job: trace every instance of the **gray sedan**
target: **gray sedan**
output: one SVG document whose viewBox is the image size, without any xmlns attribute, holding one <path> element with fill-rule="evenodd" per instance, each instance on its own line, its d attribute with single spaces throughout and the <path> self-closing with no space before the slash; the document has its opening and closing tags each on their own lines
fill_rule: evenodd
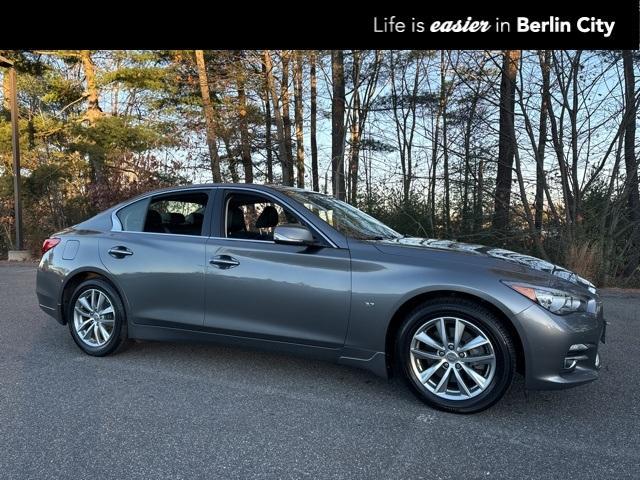
<svg viewBox="0 0 640 480">
<path fill-rule="evenodd" d="M 528 389 L 555 389 L 579 385 L 597 379 L 599 366 L 598 343 L 605 338 L 602 304 L 593 285 L 574 273 L 539 259 L 505 250 L 449 241 L 405 237 L 350 205 L 320 193 L 286 187 L 223 184 L 190 186 L 156 191 L 127 201 L 45 240 L 37 278 L 37 295 L 42 309 L 68 328 L 76 344 L 89 355 L 102 356 L 115 352 L 127 339 L 209 341 L 283 351 L 365 368 L 381 376 L 402 375 L 420 398 L 435 408 L 468 414 L 488 408 L 503 396 L 516 372 L 523 373 Z"/>
</svg>

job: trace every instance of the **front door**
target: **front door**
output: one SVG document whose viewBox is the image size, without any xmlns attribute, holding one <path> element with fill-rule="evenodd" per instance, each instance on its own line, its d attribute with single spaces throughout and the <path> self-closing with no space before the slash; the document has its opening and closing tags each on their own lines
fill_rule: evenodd
<svg viewBox="0 0 640 480">
<path fill-rule="evenodd" d="M 211 237 L 207 244 L 206 305 L 205 326 L 224 333 L 334 348 L 343 346 L 348 325 L 351 281 L 349 250 L 328 246 L 322 247 L 305 247 L 277 244 L 273 240 L 273 230 L 278 224 L 304 222 L 281 202 L 262 192 L 236 189 L 226 191 L 218 204 L 223 227 L 221 237 Z"/>
</svg>

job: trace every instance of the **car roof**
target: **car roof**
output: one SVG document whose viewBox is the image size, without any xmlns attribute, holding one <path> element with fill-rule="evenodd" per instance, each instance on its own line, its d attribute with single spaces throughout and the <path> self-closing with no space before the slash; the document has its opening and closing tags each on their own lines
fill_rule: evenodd
<svg viewBox="0 0 640 480">
<path fill-rule="evenodd" d="M 165 187 L 160 189 L 152 190 L 142 193 L 110 207 L 107 211 L 113 211 L 135 202 L 141 199 L 156 195 L 199 189 L 222 188 L 234 187 L 249 188 L 260 191 L 278 191 L 282 192 L 289 191 L 305 192 L 322 195 L 322 193 L 309 190 L 289 186 L 270 184 L 236 183 L 202 183 L 200 184 L 191 184 Z"/>
</svg>

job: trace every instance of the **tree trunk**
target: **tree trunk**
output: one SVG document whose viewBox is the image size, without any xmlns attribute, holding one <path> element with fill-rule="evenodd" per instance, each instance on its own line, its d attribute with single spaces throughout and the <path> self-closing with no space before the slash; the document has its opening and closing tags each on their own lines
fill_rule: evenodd
<svg viewBox="0 0 640 480">
<path fill-rule="evenodd" d="M 95 125 L 96 121 L 104 115 L 99 105 L 99 93 L 96 82 L 96 78 L 95 65 L 93 61 L 89 50 L 82 50 L 80 54 L 86 81 L 86 89 L 85 93 L 87 101 L 87 108 L 85 116 L 89 122 L 91 126 Z"/>
<path fill-rule="evenodd" d="M 360 102 L 358 93 L 354 92 L 353 109 L 354 107 L 350 129 L 349 181 L 350 189 L 350 204 L 357 205 L 357 193 L 358 181 L 360 137 L 358 112 L 360 108 Z"/>
<path fill-rule="evenodd" d="M 273 163 L 272 140 L 272 121 L 270 96 L 269 87 L 267 79 L 267 72 L 265 63 L 263 61 L 262 66 L 262 71 L 264 78 L 263 84 L 264 94 L 265 122 L 265 145 L 266 153 L 267 183 L 273 183 Z"/>
<path fill-rule="evenodd" d="M 244 71 L 241 71 L 237 75 L 238 110 L 241 147 L 241 155 L 244 173 L 245 183 L 253 183 L 253 166 L 251 156 L 251 145 L 247 117 L 247 103 L 245 87 Z M 242 70 L 243 66 L 241 63 L 241 70 Z"/>
<path fill-rule="evenodd" d="M 292 124 L 290 114 L 289 76 L 289 70 L 291 51 L 283 50 L 281 55 L 282 59 L 281 99 L 282 103 L 282 111 L 284 134 L 285 147 L 287 152 L 287 161 L 286 166 L 287 172 L 286 179 L 289 181 L 285 184 L 293 187 L 294 183 L 293 150 L 292 141 Z"/>
<path fill-rule="evenodd" d="M 273 73 L 273 67 L 270 50 L 264 50 L 263 57 L 265 68 L 265 73 L 266 81 L 273 103 L 276 127 L 276 133 L 278 145 L 278 154 L 282 170 L 282 183 L 285 185 L 293 185 L 291 176 L 289 176 L 289 170 L 288 165 L 291 163 L 289 153 L 286 147 L 285 138 L 285 131 L 283 119 L 279 105 L 279 97 L 276 91 Z"/>
<path fill-rule="evenodd" d="M 296 155 L 297 177 L 297 187 L 304 188 L 305 165 L 304 164 L 304 147 L 303 124 L 303 106 L 302 77 L 303 73 L 302 56 L 300 52 L 296 52 L 294 59 L 294 115 L 296 139 Z"/>
<path fill-rule="evenodd" d="M 483 228 L 484 221 L 483 217 L 484 187 L 484 162 L 483 158 L 480 158 L 478 164 L 476 175 L 477 180 L 476 185 L 475 205 L 474 214 L 474 233 L 476 234 L 480 233 Z"/>
<path fill-rule="evenodd" d="M 221 136 L 222 141 L 225 147 L 226 153 L 226 159 L 228 162 L 229 170 L 231 177 L 232 183 L 239 183 L 239 178 L 237 166 L 237 160 L 235 154 L 231 145 L 230 132 L 226 131 Z"/>
<path fill-rule="evenodd" d="M 10 77 L 7 71 L 3 76 L 3 109 L 8 112 L 11 108 L 10 107 L 11 89 L 10 84 Z"/>
<path fill-rule="evenodd" d="M 316 63 L 316 53 L 312 51 L 310 58 L 310 112 L 311 116 L 310 123 L 310 137 L 311 145 L 312 167 L 312 186 L 313 190 L 318 192 L 320 191 L 319 184 L 318 159 L 317 139 L 316 135 L 317 123 L 317 86 Z"/>
<path fill-rule="evenodd" d="M 493 220 L 493 229 L 504 238 L 507 233 L 509 222 L 509 214 L 513 167 L 514 155 L 514 148 L 512 131 L 514 124 L 515 90 L 520 54 L 519 50 L 506 50 L 503 54 L 503 63 L 501 76 L 500 97 L 499 134 L 498 164 L 496 181 L 495 206 Z"/>
<path fill-rule="evenodd" d="M 432 159 L 430 176 L 429 181 L 429 199 L 428 203 L 430 207 L 431 224 L 432 230 L 432 235 L 435 236 L 437 220 L 436 209 L 436 189 L 438 154 L 439 133 L 440 129 L 439 125 L 441 113 L 441 108 L 439 107 L 436 113 L 433 126 L 433 133 L 431 155 Z"/>
<path fill-rule="evenodd" d="M 473 125 L 475 118 L 479 96 L 479 92 L 477 91 L 473 93 L 473 96 L 466 121 L 464 137 L 464 152 L 465 156 L 464 161 L 464 190 L 463 197 L 462 220 L 462 233 L 465 235 L 469 234 L 472 228 L 471 225 L 471 214 L 469 204 L 469 195 L 471 167 L 471 161 L 472 153 L 471 144 Z"/>
<path fill-rule="evenodd" d="M 360 140 L 361 134 L 360 128 L 361 124 L 360 113 L 361 107 L 359 87 L 360 81 L 360 54 L 357 50 L 353 50 L 353 65 L 352 72 L 354 88 L 353 95 L 353 104 L 350 129 L 349 182 L 350 204 L 357 205 L 357 196 L 359 161 Z"/>
<path fill-rule="evenodd" d="M 624 121 L 626 122 L 624 138 L 624 156 L 626 171 L 628 217 L 631 224 L 630 254 L 625 267 L 625 275 L 630 276 L 636 271 L 640 263 L 640 200 L 638 180 L 638 165 L 635 152 L 636 142 L 636 132 L 637 112 L 635 98 L 635 77 L 633 61 L 633 53 L 629 50 L 623 50 L 622 54 L 625 85 L 625 112 Z"/>
<path fill-rule="evenodd" d="M 448 130 L 447 125 L 447 106 L 448 100 L 446 90 L 446 75 L 445 52 L 443 49 L 441 52 L 441 88 L 440 99 L 442 115 L 443 162 L 444 186 L 444 202 L 443 206 L 444 228 L 444 237 L 449 238 L 451 234 L 450 205 L 450 189 L 449 166 Z"/>
<path fill-rule="evenodd" d="M 335 197 L 341 200 L 345 200 L 344 148 L 345 138 L 345 127 L 344 122 L 346 101 L 345 96 L 344 65 L 344 55 L 342 50 L 332 50 L 331 54 L 332 58 L 332 74 L 333 86 L 332 109 L 332 190 Z"/>
<path fill-rule="evenodd" d="M 81 50 L 80 53 L 86 84 L 85 96 L 87 101 L 87 106 L 85 114 L 85 118 L 88 122 L 90 127 L 93 128 L 99 119 L 104 116 L 99 104 L 99 93 L 96 81 L 96 71 L 90 50 Z M 106 160 L 104 154 L 95 150 L 94 152 L 89 154 L 89 161 L 92 170 L 94 183 L 100 185 L 105 184 L 105 176 L 104 169 Z"/>
<path fill-rule="evenodd" d="M 542 94 L 539 118 L 539 134 L 536 155 L 536 181 L 535 204 L 535 217 L 534 221 L 536 233 L 540 236 L 542 231 L 545 185 L 546 180 L 544 168 L 545 150 L 547 138 L 547 126 L 548 104 L 550 100 L 550 52 L 546 49 L 540 56 L 540 61 L 542 77 Z"/>
<path fill-rule="evenodd" d="M 214 108 L 211 101 L 208 78 L 203 50 L 196 50 L 195 52 L 199 82 L 201 93 L 206 124 L 206 132 L 208 148 L 209 148 L 211 168 L 213 180 L 216 184 L 222 182 L 220 166 L 220 160 L 218 152 Z"/>
</svg>

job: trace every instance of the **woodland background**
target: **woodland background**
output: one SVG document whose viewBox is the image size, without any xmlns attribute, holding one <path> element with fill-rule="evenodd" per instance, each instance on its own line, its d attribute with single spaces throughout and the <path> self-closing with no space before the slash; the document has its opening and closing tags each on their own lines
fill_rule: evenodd
<svg viewBox="0 0 640 480">
<path fill-rule="evenodd" d="M 44 238 L 126 198 L 157 187 L 208 181 L 292 184 L 332 194 L 376 216 L 401 233 L 501 246 L 532 254 L 566 266 L 601 285 L 640 285 L 640 206 L 636 128 L 640 95 L 637 81 L 640 58 L 638 51 L 387 51 L 365 50 L 302 51 L 80 51 L 0 51 L 16 63 L 18 75 L 25 234 L 29 248 L 36 252 Z M 8 102 L 8 75 L 3 76 L 3 100 L 0 110 L 0 258 L 13 246 L 13 214 L 10 109 Z"/>
</svg>

